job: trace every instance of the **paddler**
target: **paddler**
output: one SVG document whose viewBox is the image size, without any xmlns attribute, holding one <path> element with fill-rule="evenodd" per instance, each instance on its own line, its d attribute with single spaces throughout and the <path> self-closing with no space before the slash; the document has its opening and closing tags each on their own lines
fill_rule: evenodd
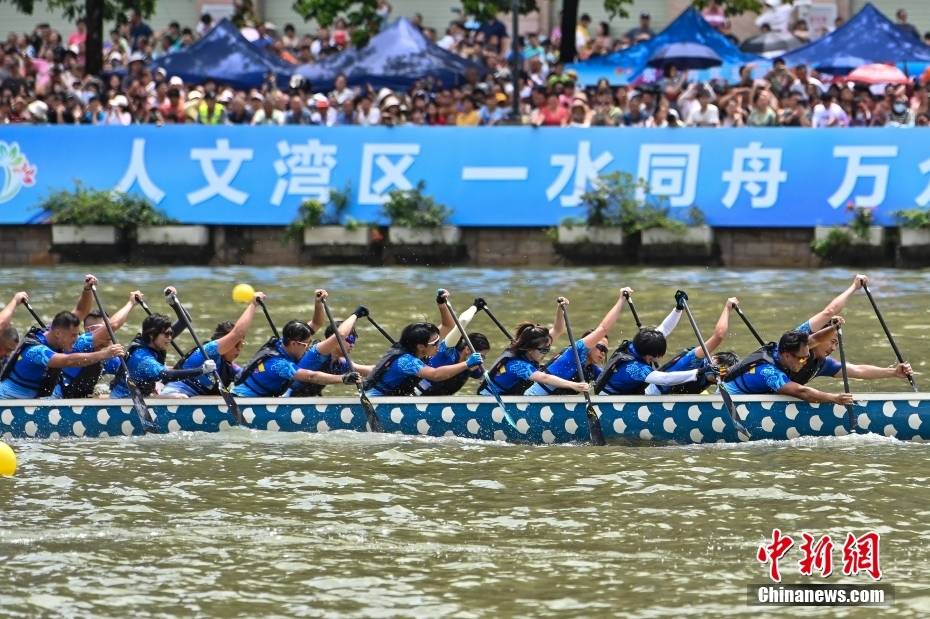
<svg viewBox="0 0 930 619">
<path fill-rule="evenodd" d="M 655 369 L 655 365 L 667 353 L 667 338 L 677 325 L 684 309 L 684 302 L 688 298 L 680 290 L 676 295 L 676 306 L 657 328 L 641 328 L 631 341 L 622 342 L 608 360 L 604 370 L 595 384 L 595 393 L 602 393 L 608 395 L 643 395 L 649 385 L 669 387 L 695 381 L 702 377 L 709 382 L 715 382 L 717 373 L 716 369 L 710 366 L 680 371 L 666 371 Z"/>
<path fill-rule="evenodd" d="M 601 373 L 600 365 L 604 362 L 609 351 L 609 341 L 607 335 L 618 319 L 628 296 L 633 295 L 633 288 L 626 287 L 621 289 L 616 302 L 604 316 L 596 328 L 583 334 L 582 338 L 573 343 L 581 360 L 584 376 L 579 378 L 574 350 L 566 348 L 541 370 L 544 374 L 558 377 L 570 382 L 593 383 Z M 530 396 L 563 395 L 575 393 L 576 389 L 555 387 L 536 381 L 523 393 Z"/>
<path fill-rule="evenodd" d="M 61 378 L 53 392 L 53 397 L 74 399 L 94 396 L 95 387 L 102 375 L 115 375 L 122 364 L 115 357 L 79 368 L 71 367 L 62 369 Z M 105 327 L 103 316 L 97 311 L 90 311 L 83 319 L 84 333 L 78 337 L 72 349 L 72 353 L 85 353 L 103 349 L 112 343 Z M 130 291 L 127 303 L 109 318 L 112 327 L 115 333 L 125 324 L 132 310 L 145 297 L 141 291 Z"/>
<path fill-rule="evenodd" d="M 54 317 L 49 328 L 43 331 L 37 327 L 31 328 L 23 338 L 0 374 L 0 399 L 32 399 L 50 396 L 59 379 L 62 367 L 83 367 L 124 354 L 124 349 L 119 345 L 111 345 L 98 351 L 83 353 L 71 353 L 72 348 L 80 333 L 80 319 L 71 311 L 62 311 Z"/>
<path fill-rule="evenodd" d="M 19 335 L 17 329 L 12 325 L 12 321 L 16 308 L 23 303 L 28 301 L 28 294 L 25 292 L 17 292 L 13 296 L 0 312 L 0 368 L 1 370 L 19 343 Z"/>
<path fill-rule="evenodd" d="M 569 303 L 568 298 L 558 297 L 555 321 L 550 329 L 531 323 L 522 323 L 517 327 L 514 340 L 505 352 L 496 360 L 488 371 L 491 385 L 484 381 L 479 385 L 478 395 L 520 395 L 530 388 L 535 381 L 555 389 L 563 389 L 573 392 L 587 392 L 590 388 L 589 383 L 582 381 L 571 381 L 545 372 L 540 369 L 542 361 L 549 352 L 553 343 L 565 332 L 564 316 L 560 305 Z"/>
<path fill-rule="evenodd" d="M 440 296 L 437 299 L 442 321 L 441 334 L 445 331 L 447 326 L 452 325 L 438 345 L 436 353 L 427 359 L 427 365 L 434 368 L 465 362 L 473 352 L 478 352 L 484 360 L 490 351 L 490 342 L 485 334 L 478 332 L 468 332 L 469 339 L 476 350 L 469 348 L 463 336 L 456 326 L 444 297 Z M 469 378 L 480 379 L 483 374 L 480 367 L 475 367 L 442 381 L 421 380 L 416 389 L 418 395 L 432 397 L 454 395 L 465 385 Z M 478 307 L 473 304 L 458 316 L 459 322 L 466 331 L 468 325 L 478 311 Z M 484 303 L 480 298 L 476 302 Z"/>
<path fill-rule="evenodd" d="M 338 376 L 348 373 L 350 369 L 347 361 L 343 356 L 332 325 L 326 327 L 323 341 L 313 343 L 307 350 L 298 363 L 298 368 Z M 368 315 L 368 309 L 364 306 L 359 306 L 349 317 L 336 323 L 339 334 L 350 355 L 354 349 L 358 336 L 355 326 L 357 320 Z M 320 383 L 294 381 L 286 394 L 287 397 L 321 397 L 325 385 Z M 374 366 L 358 364 L 353 361 L 352 366 L 361 377 L 367 377 Z"/>
<path fill-rule="evenodd" d="M 241 353 L 242 347 L 260 302 L 267 298 L 264 292 L 255 292 L 252 299 L 235 323 L 227 321 L 219 323 L 209 341 L 203 343 L 203 349 L 209 359 L 215 363 L 217 372 L 225 387 L 230 387 L 234 383 L 237 373 L 237 368 L 234 363 Z M 159 395 L 164 397 L 187 398 L 197 396 L 219 395 L 219 387 L 216 383 L 215 377 L 198 374 L 185 379 L 171 382 L 165 385 Z M 175 369 L 195 369 L 203 366 L 204 360 L 199 347 L 195 346 L 175 365 Z"/>
<path fill-rule="evenodd" d="M 236 385 L 232 391 L 237 397 L 276 397 L 284 394 L 293 381 L 305 383 L 332 384 L 354 384 L 361 378 L 357 371 L 336 375 L 299 368 L 297 364 L 309 347 L 313 332 L 310 325 L 301 320 L 290 320 L 283 328 L 280 339 L 273 337 L 263 345 L 236 379 Z M 326 291 L 318 290 L 316 304 L 320 307 Z"/>
<path fill-rule="evenodd" d="M 729 316 L 733 309 L 738 305 L 739 301 L 735 296 L 727 299 L 711 336 L 704 341 L 704 345 L 712 357 L 712 364 L 721 369 L 730 367 L 740 360 L 734 352 L 725 352 L 715 353 L 716 349 L 721 345 L 727 334 L 729 326 Z M 704 353 L 701 347 L 692 347 L 683 351 L 658 369 L 664 372 L 674 372 L 703 369 L 708 365 L 704 358 Z M 645 391 L 646 395 L 679 394 L 701 394 L 712 384 L 700 371 L 696 380 L 669 386 L 653 384 L 648 385 Z"/>
<path fill-rule="evenodd" d="M 406 396 L 413 395 L 422 378 L 434 383 L 444 381 L 476 368 L 484 362 L 480 353 L 476 351 L 470 352 L 464 360 L 439 367 L 432 367 L 427 363 L 438 351 L 441 340 L 456 326 L 446 303 L 450 293 L 444 289 L 438 289 L 436 299 L 441 319 L 441 327 L 427 322 L 409 324 L 402 332 L 399 342 L 391 347 L 388 351 L 375 365 L 365 383 L 365 391 L 370 397 L 387 396 Z"/>
<path fill-rule="evenodd" d="M 765 394 L 775 393 L 790 396 L 814 403 L 832 403 L 842 405 L 853 404 L 853 395 L 846 393 L 833 394 L 820 391 L 791 380 L 788 373 L 795 373 L 802 369 L 808 361 L 810 353 L 808 342 L 809 338 L 808 334 L 801 331 L 788 331 L 782 335 L 777 345 L 768 345 L 749 355 L 729 369 L 721 384 L 722 388 L 732 395 Z"/>
</svg>

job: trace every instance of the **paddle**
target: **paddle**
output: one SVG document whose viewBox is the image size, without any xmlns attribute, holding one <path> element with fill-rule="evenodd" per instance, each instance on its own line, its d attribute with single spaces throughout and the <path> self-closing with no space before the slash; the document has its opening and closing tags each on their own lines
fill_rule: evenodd
<svg viewBox="0 0 930 619">
<path fill-rule="evenodd" d="M 844 387 L 844 393 L 850 393 L 846 359 L 843 341 L 842 328 L 840 325 L 836 325 L 836 330 L 838 345 L 840 356 L 841 368 Z M 851 431 L 855 429 L 857 425 L 852 405 L 846 405 L 847 413 Z"/>
<path fill-rule="evenodd" d="M 733 308 L 737 314 L 741 319 L 752 334 L 761 346 L 765 346 L 766 344 L 754 327 L 742 311 L 738 304 L 734 304 Z"/>
<path fill-rule="evenodd" d="M 378 433 L 384 433 L 384 428 L 376 414 L 374 406 L 365 393 L 361 379 L 356 384 L 360 401 L 365 411 L 368 424 L 372 431 Z M 332 328 L 342 355 L 346 361 L 350 372 L 354 372 L 355 370 L 342 336 L 338 329 L 327 302 L 325 298 L 319 298 L 322 304 L 327 318 Z"/>
<path fill-rule="evenodd" d="M 629 292 L 624 292 L 623 294 L 628 306 L 629 307 L 637 329 L 642 329 L 642 324 L 637 311 L 630 295 Z"/>
<path fill-rule="evenodd" d="M 120 356 L 120 364 L 133 404 L 133 408 L 139 418 L 140 422 L 145 433 L 157 432 L 157 428 L 155 425 L 150 412 L 138 388 L 131 379 L 126 361 L 124 357 Z M 103 320 L 112 344 L 118 344 L 116 337 L 108 316 L 102 305 L 95 285 L 91 285 L 91 290 L 96 304 Z"/>
<path fill-rule="evenodd" d="M 151 311 L 145 302 L 141 297 L 135 296 L 137 302 L 148 316 L 152 315 Z M 176 353 L 183 359 L 184 355 L 183 351 L 179 348 L 173 338 L 171 344 Z"/>
<path fill-rule="evenodd" d="M 256 299 L 257 302 L 261 308 L 275 338 L 279 340 L 281 339 L 278 331 L 274 323 L 271 318 L 264 302 L 265 301 L 261 299 Z"/>
<path fill-rule="evenodd" d="M 486 368 L 483 363 L 480 367 L 486 384 L 489 390 L 496 400 L 506 419 L 510 426 L 516 429 L 516 425 L 509 413 L 501 397 L 490 378 Z M 468 334 L 462 326 L 456 313 L 450 302 L 446 298 L 446 305 L 455 324 L 469 349 L 473 352 L 477 352 L 470 339 Z"/>
<path fill-rule="evenodd" d="M 368 314 L 366 317 L 370 324 L 376 328 L 384 338 L 385 338 L 390 342 L 392 346 L 397 343 L 395 339 L 384 329 Z"/>
<path fill-rule="evenodd" d="M 704 339 L 692 314 L 689 306 L 687 302 L 687 296 L 682 290 L 676 293 L 676 300 L 680 294 L 683 308 L 688 318 L 699 345 L 703 353 L 706 362 L 713 367 L 712 358 L 704 343 Z M 752 436 L 739 419 L 735 406 L 729 393 L 721 386 L 718 389 L 730 416 L 733 424 L 738 434 L 743 435 L 748 439 Z"/>
<path fill-rule="evenodd" d="M 867 284 L 863 283 L 862 287 L 866 294 L 880 323 L 897 359 L 898 363 L 904 363 L 903 357 L 885 321 L 883 316 L 876 303 L 869 289 Z M 918 387 L 912 375 L 909 375 L 907 378 L 914 392 L 918 392 Z"/>
<path fill-rule="evenodd" d="M 29 302 L 24 300 L 22 303 L 26 308 L 40 328 L 46 331 L 47 326 L 42 319 L 38 315 L 29 303 Z"/>
<path fill-rule="evenodd" d="M 597 446 L 601 446 L 606 445 L 602 427 L 596 410 L 587 391 L 583 393 L 586 404 L 586 412 L 590 439 L 593 444 Z M 567 312 L 567 308 L 565 303 L 560 303 L 559 305 L 563 316 L 569 341 L 569 345 L 573 352 L 579 381 L 584 383 L 584 371 L 579 352 L 578 352 Z"/>
<path fill-rule="evenodd" d="M 170 292 L 166 288 L 166 300 L 169 306 L 173 308 L 183 319 L 185 326 L 192 337 L 204 361 L 209 359 L 198 336 L 196 334 L 189 318 L 190 315 L 183 306 L 176 294 Z M 243 420 L 241 411 L 235 399 L 223 383 L 219 372 L 215 368 L 213 375 L 218 391 L 228 408 L 230 409 L 237 424 L 241 425 Z M 143 309 L 147 309 L 143 303 Z"/>
<path fill-rule="evenodd" d="M 513 337 L 503 324 L 498 320 L 488 307 L 486 301 L 482 298 L 476 298 L 472 304 L 480 311 L 483 310 L 492 321 L 511 343 L 515 340 Z"/>
</svg>

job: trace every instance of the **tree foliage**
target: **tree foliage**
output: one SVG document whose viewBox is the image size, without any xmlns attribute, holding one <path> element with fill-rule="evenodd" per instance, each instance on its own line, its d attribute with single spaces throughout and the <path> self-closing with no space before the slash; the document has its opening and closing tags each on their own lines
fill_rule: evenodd
<svg viewBox="0 0 930 619">
<path fill-rule="evenodd" d="M 379 19 L 377 14 L 378 0 L 295 0 L 292 6 L 293 10 L 302 17 L 305 21 L 314 20 L 322 27 L 329 27 L 339 18 L 343 18 L 349 27 L 353 29 L 352 41 L 355 46 L 362 46 L 367 42 L 370 33 L 376 32 Z"/>
</svg>

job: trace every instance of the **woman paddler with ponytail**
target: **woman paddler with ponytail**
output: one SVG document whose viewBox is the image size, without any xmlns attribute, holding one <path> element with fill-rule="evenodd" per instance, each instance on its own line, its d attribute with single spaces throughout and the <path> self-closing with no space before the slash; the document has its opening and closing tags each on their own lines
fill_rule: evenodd
<svg viewBox="0 0 930 619">
<path fill-rule="evenodd" d="M 589 391 L 588 383 L 567 380 L 540 370 L 540 365 L 553 344 L 565 330 L 564 318 L 560 307 L 556 313 L 555 323 L 551 329 L 530 323 L 522 323 L 517 328 L 514 342 L 495 362 L 488 372 L 492 385 L 482 382 L 478 390 L 478 395 L 492 395 L 491 388 L 500 395 L 522 395 L 535 381 L 555 389 L 567 389 L 573 392 Z M 559 297 L 556 302 L 568 304 L 567 298 Z"/>
<path fill-rule="evenodd" d="M 264 300 L 267 296 L 262 292 L 255 292 L 252 299 L 235 324 L 228 322 L 219 323 L 210 340 L 204 343 L 204 351 L 209 359 L 216 364 L 217 371 L 226 388 L 231 387 L 236 377 L 236 368 L 233 364 L 241 353 L 243 344 L 255 315 L 260 300 Z M 214 377 L 199 374 L 188 378 L 168 383 L 159 395 L 163 397 L 185 398 L 198 396 L 219 395 L 219 389 Z M 175 369 L 192 369 L 199 368 L 204 364 L 204 360 L 199 348 L 195 346 L 176 364 Z"/>
<path fill-rule="evenodd" d="M 542 372 L 549 376 L 555 376 L 565 380 L 592 383 L 601 373 L 600 365 L 604 362 L 609 351 L 609 343 L 607 335 L 618 319 L 626 300 L 626 296 L 634 293 L 631 288 L 625 287 L 620 290 L 620 294 L 614 305 L 604 316 L 598 327 L 586 333 L 574 343 L 583 367 L 584 376 L 579 379 L 575 354 L 569 346 L 543 368 Z M 534 382 L 524 393 L 531 396 L 562 395 L 573 393 L 577 390 L 549 386 L 541 382 Z"/>
<path fill-rule="evenodd" d="M 477 367 L 483 363 L 483 359 L 479 352 L 471 352 L 464 361 L 453 363 L 439 367 L 428 366 L 428 360 L 437 354 L 441 340 L 455 327 L 451 314 L 445 304 L 449 294 L 445 289 L 439 289 L 436 294 L 442 320 L 442 329 L 431 323 L 416 323 L 408 325 L 401 334 L 400 341 L 389 349 L 387 353 L 375 366 L 365 384 L 365 390 L 368 396 L 408 396 L 414 394 L 417 385 L 423 378 L 435 384 L 441 382 Z"/>
</svg>

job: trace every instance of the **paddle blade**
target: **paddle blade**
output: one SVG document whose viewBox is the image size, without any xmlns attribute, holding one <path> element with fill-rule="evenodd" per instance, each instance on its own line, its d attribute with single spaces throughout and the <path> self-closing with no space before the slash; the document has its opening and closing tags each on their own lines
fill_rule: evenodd
<svg viewBox="0 0 930 619">
<path fill-rule="evenodd" d="M 151 416 L 151 413 L 146 405 L 138 388 L 127 380 L 127 385 L 129 389 L 133 407 L 141 422 L 143 431 L 146 434 L 159 432 Z"/>
<path fill-rule="evenodd" d="M 228 390 L 222 387 L 222 384 L 219 376 L 215 376 L 218 383 L 218 388 L 221 396 L 228 408 L 229 408 L 236 425 L 242 425 L 243 421 L 242 414 L 234 397 Z"/>
<path fill-rule="evenodd" d="M 360 399 L 365 411 L 367 423 L 372 432 L 380 433 L 384 433 L 384 428 L 376 414 L 374 406 L 363 390 L 359 389 Z"/>
<path fill-rule="evenodd" d="M 736 407 L 729 393 L 721 387 L 718 389 L 724 401 L 724 403 L 730 415 L 731 420 L 738 436 L 743 440 L 751 440 L 751 434 L 742 423 L 738 416 Z"/>
<path fill-rule="evenodd" d="M 606 442 L 598 414 L 593 405 L 589 403 L 586 409 L 590 439 L 595 446 L 605 446 Z"/>
</svg>

